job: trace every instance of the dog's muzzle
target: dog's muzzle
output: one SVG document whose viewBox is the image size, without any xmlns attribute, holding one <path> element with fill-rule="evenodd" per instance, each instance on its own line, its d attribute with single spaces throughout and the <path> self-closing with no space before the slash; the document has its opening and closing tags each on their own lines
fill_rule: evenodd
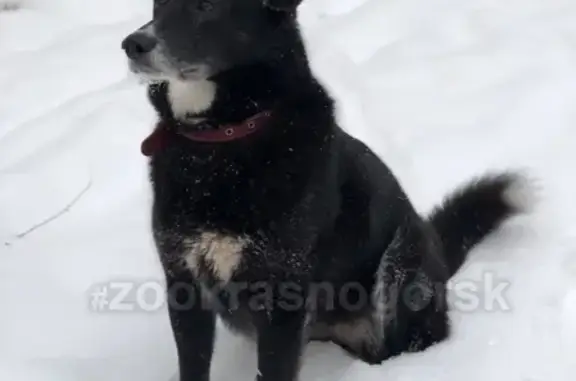
<svg viewBox="0 0 576 381">
<path fill-rule="evenodd" d="M 158 43 L 157 39 L 149 34 L 141 32 L 135 32 L 124 39 L 121 45 L 126 54 L 130 59 L 134 61 L 138 61 L 144 57 L 151 52 L 155 48 Z"/>
</svg>

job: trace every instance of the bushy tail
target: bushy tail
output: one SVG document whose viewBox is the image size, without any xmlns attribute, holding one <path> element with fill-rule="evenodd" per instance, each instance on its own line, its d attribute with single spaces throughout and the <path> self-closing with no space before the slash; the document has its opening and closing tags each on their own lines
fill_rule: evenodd
<svg viewBox="0 0 576 381">
<path fill-rule="evenodd" d="M 534 200 L 530 184 L 523 176 L 506 173 L 498 175 L 481 177 L 467 184 L 447 197 L 442 204 L 433 211 L 430 217 L 431 222 L 440 236 L 444 246 L 444 250 L 451 275 L 455 274 L 464 262 L 469 251 L 503 223 L 509 217 L 528 211 Z"/>
</svg>

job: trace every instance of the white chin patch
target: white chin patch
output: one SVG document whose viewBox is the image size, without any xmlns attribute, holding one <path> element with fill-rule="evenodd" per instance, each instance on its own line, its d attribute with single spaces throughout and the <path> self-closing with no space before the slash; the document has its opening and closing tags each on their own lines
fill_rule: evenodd
<svg viewBox="0 0 576 381">
<path fill-rule="evenodd" d="M 200 113 L 209 109 L 214 101 L 216 94 L 216 87 L 215 83 L 207 80 L 189 80 L 185 81 L 179 80 L 170 80 L 168 87 L 168 98 L 175 118 L 184 120 L 193 115 Z"/>
</svg>

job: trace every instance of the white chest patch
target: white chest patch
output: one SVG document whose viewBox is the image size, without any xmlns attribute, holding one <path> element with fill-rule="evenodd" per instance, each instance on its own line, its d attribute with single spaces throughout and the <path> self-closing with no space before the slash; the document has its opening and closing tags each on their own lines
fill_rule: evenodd
<svg viewBox="0 0 576 381">
<path fill-rule="evenodd" d="M 175 118 L 183 120 L 189 115 L 193 115 L 207 110 L 211 107 L 216 95 L 216 87 L 215 83 L 207 80 L 187 81 L 173 80 L 169 82 L 168 94 L 168 98 Z"/>
<path fill-rule="evenodd" d="M 241 261 L 242 257 L 242 252 L 248 241 L 244 238 L 230 236 L 209 232 L 204 232 L 194 239 L 188 239 L 184 241 L 187 251 L 184 257 L 187 266 L 194 274 L 198 276 L 200 271 L 200 263 L 203 263 L 212 270 L 213 274 L 222 282 L 228 282 L 231 278 Z"/>
</svg>

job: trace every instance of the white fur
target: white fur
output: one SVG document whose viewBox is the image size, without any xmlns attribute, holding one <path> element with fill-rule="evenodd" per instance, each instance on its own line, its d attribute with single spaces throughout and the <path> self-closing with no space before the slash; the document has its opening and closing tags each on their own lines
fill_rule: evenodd
<svg viewBox="0 0 576 381">
<path fill-rule="evenodd" d="M 329 325 L 322 323 L 317 323 L 311 326 L 311 337 L 318 340 L 334 339 L 345 343 L 355 350 L 365 349 L 375 354 L 381 348 L 383 341 L 382 331 L 378 326 L 379 322 L 375 321 L 371 316 L 359 318 L 351 321 Z"/>
<path fill-rule="evenodd" d="M 191 65 L 185 68 L 180 67 L 175 64 L 176 60 L 170 55 L 163 41 L 158 39 L 158 44 L 150 53 L 149 58 L 153 68 L 159 73 L 152 73 L 133 69 L 143 80 L 151 82 L 168 81 L 168 99 L 175 118 L 182 120 L 190 119 L 190 117 L 209 109 L 214 101 L 216 94 L 216 87 L 215 83 L 204 79 L 208 69 L 202 65 Z M 157 39 L 154 23 L 150 22 L 139 30 L 139 33 L 145 34 L 153 38 Z M 188 78 L 185 80 L 180 79 L 183 71 L 187 72 Z"/>
<path fill-rule="evenodd" d="M 247 242 L 246 239 L 209 232 L 203 232 L 198 238 L 185 240 L 185 245 L 188 250 L 184 258 L 185 262 L 188 267 L 195 275 L 199 275 L 199 263 L 202 258 L 209 268 L 210 267 L 216 277 L 224 283 L 229 281 L 240 263 L 242 256 L 242 252 Z"/>
<path fill-rule="evenodd" d="M 187 116 L 197 114 L 207 110 L 211 107 L 216 95 L 216 85 L 212 82 L 207 80 L 187 81 L 173 80 L 169 82 L 168 98 L 174 115 L 177 119 L 185 120 Z"/>
<path fill-rule="evenodd" d="M 379 337 L 384 337 L 384 328 L 388 320 L 392 320 L 396 312 L 395 310 L 396 300 L 390 300 L 389 297 L 396 297 L 394 289 L 386 291 L 387 289 L 394 288 L 402 280 L 396 279 L 392 279 L 388 274 L 389 267 L 396 268 L 400 265 L 394 262 L 394 258 L 397 258 L 396 252 L 398 251 L 403 239 L 402 230 L 399 226 L 396 231 L 393 239 L 384 253 L 380 264 L 376 274 L 376 280 L 372 296 L 373 310 L 371 316 L 374 322 L 375 335 Z M 387 294 L 392 292 L 392 296 Z"/>
<path fill-rule="evenodd" d="M 368 350 L 378 350 L 382 345 L 383 337 L 379 335 L 379 329 L 376 328 L 375 323 L 371 318 L 360 318 L 349 322 L 335 324 L 332 328 L 333 335 L 349 345 L 356 348 L 361 348 L 363 347 Z"/>
<path fill-rule="evenodd" d="M 535 179 L 523 174 L 516 177 L 509 187 L 505 190 L 503 195 L 504 201 L 522 213 L 532 212 L 539 199 L 539 194 L 540 188 Z"/>
</svg>

